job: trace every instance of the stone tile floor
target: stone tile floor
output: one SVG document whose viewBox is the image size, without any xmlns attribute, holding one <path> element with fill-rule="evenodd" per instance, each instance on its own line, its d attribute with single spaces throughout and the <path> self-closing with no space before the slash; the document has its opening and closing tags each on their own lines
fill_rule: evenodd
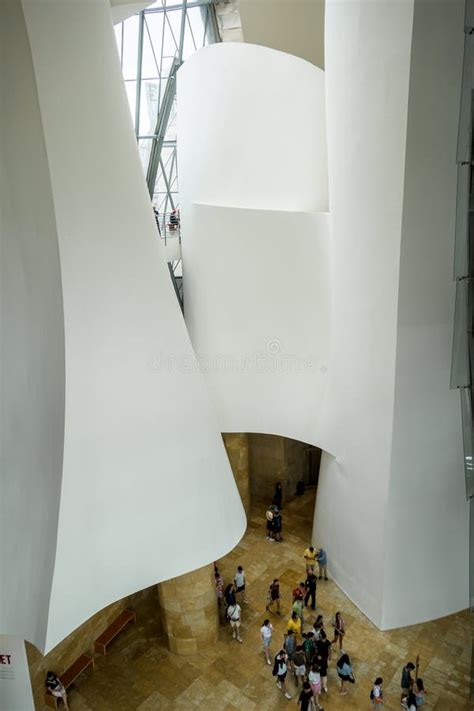
<svg viewBox="0 0 474 711">
<path fill-rule="evenodd" d="M 166 648 L 157 608 L 152 601 L 137 610 L 138 622 L 128 627 L 112 645 L 106 657 L 98 657 L 95 671 L 79 678 L 70 694 L 71 711 L 187 711 L 199 709 L 209 711 L 264 711 L 296 708 L 296 693 L 290 702 L 276 688 L 269 666 L 265 663 L 259 639 L 259 629 L 265 616 L 266 592 L 272 579 L 277 576 L 281 582 L 283 611 L 288 612 L 291 601 L 291 591 L 304 575 L 303 550 L 309 544 L 315 492 L 307 492 L 302 499 L 292 500 L 284 510 L 284 542 L 272 543 L 265 540 L 264 504 L 253 507 L 247 531 L 241 542 L 219 565 L 226 581 L 230 581 L 238 564 L 242 564 L 247 575 L 249 604 L 243 606 L 242 632 L 243 644 L 235 642 L 228 627 L 222 624 L 217 644 L 203 654 L 185 658 L 171 654 Z M 381 633 L 330 580 L 318 585 L 318 610 L 328 622 L 338 608 L 343 612 L 347 629 L 344 647 L 352 659 L 356 683 L 343 698 L 339 695 L 335 659 L 331 662 L 328 676 L 329 693 L 320 700 L 327 711 L 370 709 L 369 693 L 375 675 L 383 676 L 387 709 L 399 709 L 399 682 L 402 665 L 419 653 L 421 657 L 420 672 L 427 690 L 427 707 L 436 711 L 471 711 L 473 707 L 468 700 L 471 648 L 469 615 L 467 611 L 432 622 Z M 274 628 L 271 652 L 276 653 L 282 642 L 287 616 L 280 620 L 275 614 L 271 616 Z M 310 626 L 315 618 L 310 610 L 307 618 Z M 293 680 L 288 678 L 288 687 L 293 694 Z"/>
</svg>

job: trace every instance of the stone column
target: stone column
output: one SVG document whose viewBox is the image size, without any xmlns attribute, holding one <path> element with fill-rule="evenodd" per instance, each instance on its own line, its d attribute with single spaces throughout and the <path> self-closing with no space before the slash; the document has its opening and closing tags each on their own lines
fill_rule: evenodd
<svg viewBox="0 0 474 711">
<path fill-rule="evenodd" d="M 242 501 L 248 519 L 250 513 L 250 486 L 249 463 L 249 437 L 247 433 L 227 433 L 223 435 L 224 442 L 234 476 Z"/>
<path fill-rule="evenodd" d="M 163 615 L 163 626 L 168 638 L 169 647 L 172 652 L 182 655 L 191 655 L 213 645 L 218 639 L 219 623 L 217 601 L 215 592 L 214 573 L 214 567 L 210 564 L 197 570 L 161 583 L 158 587 L 160 603 Z"/>
</svg>

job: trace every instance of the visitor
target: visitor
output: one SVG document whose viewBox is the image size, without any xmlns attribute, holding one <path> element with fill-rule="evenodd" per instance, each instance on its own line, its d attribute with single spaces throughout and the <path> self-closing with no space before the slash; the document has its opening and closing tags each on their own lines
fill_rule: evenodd
<svg viewBox="0 0 474 711">
<path fill-rule="evenodd" d="M 261 628 L 260 629 L 260 633 L 263 646 L 263 651 L 268 665 L 271 665 L 271 661 L 269 655 L 269 648 L 272 638 L 273 627 L 269 620 L 265 619 Z"/>
<path fill-rule="evenodd" d="M 325 581 L 329 580 L 328 579 L 327 574 L 327 554 L 323 548 L 319 548 L 317 552 L 316 557 L 318 563 L 319 569 L 319 579 L 321 580 L 324 574 Z"/>
<path fill-rule="evenodd" d="M 305 583 L 306 592 L 304 600 L 305 606 L 308 607 L 308 603 L 311 598 L 311 609 L 314 610 L 316 609 L 316 597 L 317 577 L 314 573 L 313 569 L 310 567 Z"/>
<path fill-rule="evenodd" d="M 320 669 L 322 684 L 322 689 L 326 694 L 328 691 L 327 681 L 328 669 L 328 665 L 331 658 L 331 642 L 327 639 L 327 635 L 323 629 L 320 629 L 319 639 L 316 643 L 316 659 Z"/>
<path fill-rule="evenodd" d="M 298 704 L 300 707 L 300 711 L 311 711 L 315 708 L 314 706 L 313 693 L 309 682 L 305 681 L 303 684 L 303 688 L 299 696 L 298 700 Z"/>
<path fill-rule="evenodd" d="M 51 694 L 56 698 L 62 698 L 66 711 L 70 708 L 68 707 L 67 694 L 66 690 L 64 686 L 61 682 L 58 676 L 54 674 L 55 673 L 48 670 L 45 684 L 47 691 Z"/>
<path fill-rule="evenodd" d="M 332 625 L 334 629 L 334 638 L 332 641 L 333 645 L 337 640 L 339 643 L 339 648 L 341 653 L 345 652 L 342 647 L 343 638 L 345 634 L 345 623 L 340 612 L 336 612 L 336 614 Z"/>
<path fill-rule="evenodd" d="M 319 614 L 321 615 L 318 615 L 314 623 L 313 624 L 314 635 L 315 641 L 318 641 L 320 638 L 321 631 L 324 630 L 324 622 L 323 615 Z"/>
<path fill-rule="evenodd" d="M 278 481 L 275 486 L 275 490 L 273 498 L 272 503 L 275 506 L 280 510 L 282 509 L 282 505 L 283 491 L 282 484 Z"/>
<path fill-rule="evenodd" d="M 311 631 L 303 635 L 304 639 L 303 644 L 303 648 L 306 656 L 306 660 L 308 668 L 313 664 L 316 648 L 315 646 L 314 633 Z"/>
<path fill-rule="evenodd" d="M 383 681 L 383 677 L 377 677 L 374 682 L 373 688 L 370 693 L 370 697 L 372 704 L 372 708 L 382 708 L 384 704 L 384 699 L 382 687 Z"/>
<path fill-rule="evenodd" d="M 239 604 L 235 603 L 234 605 L 229 605 L 227 609 L 227 618 L 229 619 L 232 630 L 232 638 L 237 640 L 238 642 L 242 643 L 242 640 L 240 636 L 241 616 L 241 609 Z"/>
<path fill-rule="evenodd" d="M 297 642 L 296 636 L 292 628 L 285 633 L 283 646 L 285 650 L 289 660 L 292 661 L 294 655 L 296 650 Z"/>
<path fill-rule="evenodd" d="M 401 695 L 400 700 L 403 701 L 407 697 L 409 693 L 412 689 L 414 681 L 411 672 L 415 669 L 415 665 L 411 662 L 409 662 L 403 667 L 402 672 L 400 685 L 401 687 Z M 417 662 L 418 664 L 419 657 L 417 657 Z"/>
<path fill-rule="evenodd" d="M 242 566 L 238 566 L 234 579 L 234 583 L 236 591 L 236 595 L 242 603 L 247 604 L 247 600 L 245 599 L 246 579 L 244 571 Z"/>
<path fill-rule="evenodd" d="M 306 657 L 302 645 L 298 645 L 295 651 L 291 660 L 295 679 L 295 686 L 298 687 L 298 678 L 302 678 L 301 679 L 303 683 L 306 672 Z"/>
<path fill-rule="evenodd" d="M 277 615 L 281 616 L 280 603 L 280 587 L 278 579 L 274 579 L 272 583 L 269 588 L 268 595 L 268 603 L 266 607 L 266 611 L 270 611 L 270 607 L 271 608 L 275 602 L 276 604 Z"/>
<path fill-rule="evenodd" d="M 308 675 L 308 681 L 310 685 L 313 695 L 316 708 L 323 710 L 319 703 L 319 696 L 321 692 L 321 678 L 319 666 L 316 663 L 311 666 L 311 669 Z"/>
<path fill-rule="evenodd" d="M 218 606 L 219 616 L 220 622 L 225 622 L 225 611 L 226 605 L 224 595 L 224 580 L 220 574 L 216 569 L 215 576 L 215 588 Z"/>
<path fill-rule="evenodd" d="M 275 540 L 274 535 L 274 526 L 273 521 L 275 513 L 275 507 L 271 506 L 266 513 L 266 523 L 267 533 L 266 540 L 273 541 Z"/>
<path fill-rule="evenodd" d="M 293 602 L 298 599 L 303 600 L 305 596 L 306 592 L 306 587 L 304 582 L 300 582 L 298 586 L 292 591 L 293 601 Z"/>
<path fill-rule="evenodd" d="M 304 556 L 306 567 L 306 571 L 308 574 L 310 570 L 314 571 L 316 560 L 316 552 L 313 546 L 309 546 L 304 552 Z"/>
<path fill-rule="evenodd" d="M 275 658 L 275 660 L 272 674 L 277 677 L 276 685 L 284 694 L 287 699 L 291 699 L 292 698 L 287 689 L 285 683 L 288 667 L 288 659 L 285 650 L 281 649 L 278 653 Z"/>
<path fill-rule="evenodd" d="M 415 696 L 416 700 L 416 707 L 422 706 L 425 702 L 424 696 L 426 692 L 422 679 L 418 677 L 413 685 L 413 692 Z"/>
<path fill-rule="evenodd" d="M 336 665 L 338 675 L 341 681 L 341 685 L 340 692 L 341 695 L 346 695 L 348 691 L 345 684 L 349 681 L 351 683 L 355 683 L 351 662 L 349 657 L 347 653 L 343 653 L 339 659 Z"/>
<path fill-rule="evenodd" d="M 293 603 L 292 608 L 293 612 L 297 614 L 301 621 L 301 625 L 303 629 L 304 623 L 304 618 L 303 614 L 304 606 L 304 602 L 302 598 L 297 598 Z"/>
<path fill-rule="evenodd" d="M 301 634 L 302 627 L 301 623 L 301 619 L 298 617 L 297 613 L 293 611 L 289 620 L 287 624 L 287 629 L 288 631 L 292 630 L 296 637 Z"/>
<path fill-rule="evenodd" d="M 225 601 L 227 606 L 236 604 L 237 600 L 236 599 L 233 583 L 229 583 L 225 590 Z"/>
<path fill-rule="evenodd" d="M 279 510 L 276 510 L 274 514 L 273 521 L 273 530 L 275 541 L 279 542 L 283 540 L 281 533 L 282 531 L 282 516 Z"/>
<path fill-rule="evenodd" d="M 408 711 L 416 711 L 417 708 L 416 703 L 416 697 L 413 691 L 410 691 L 403 701 L 402 704 L 407 710 Z"/>
</svg>

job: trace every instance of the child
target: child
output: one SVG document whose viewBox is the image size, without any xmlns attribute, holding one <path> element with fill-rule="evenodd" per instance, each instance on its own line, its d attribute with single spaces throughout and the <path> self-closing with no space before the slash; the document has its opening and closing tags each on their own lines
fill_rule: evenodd
<svg viewBox="0 0 474 711">
<path fill-rule="evenodd" d="M 383 693 L 382 688 L 383 678 L 377 677 L 374 682 L 374 684 L 370 694 L 370 698 L 372 703 L 372 708 L 380 708 L 384 705 L 383 702 Z"/>
</svg>

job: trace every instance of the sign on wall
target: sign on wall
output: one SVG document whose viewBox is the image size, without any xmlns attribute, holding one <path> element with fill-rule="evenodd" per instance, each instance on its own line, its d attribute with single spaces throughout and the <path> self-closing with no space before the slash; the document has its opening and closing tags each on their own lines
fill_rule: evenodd
<svg viewBox="0 0 474 711">
<path fill-rule="evenodd" d="M 34 711 L 34 706 L 28 665 L 24 641 L 12 636 L 0 635 L 0 711 Z"/>
</svg>

